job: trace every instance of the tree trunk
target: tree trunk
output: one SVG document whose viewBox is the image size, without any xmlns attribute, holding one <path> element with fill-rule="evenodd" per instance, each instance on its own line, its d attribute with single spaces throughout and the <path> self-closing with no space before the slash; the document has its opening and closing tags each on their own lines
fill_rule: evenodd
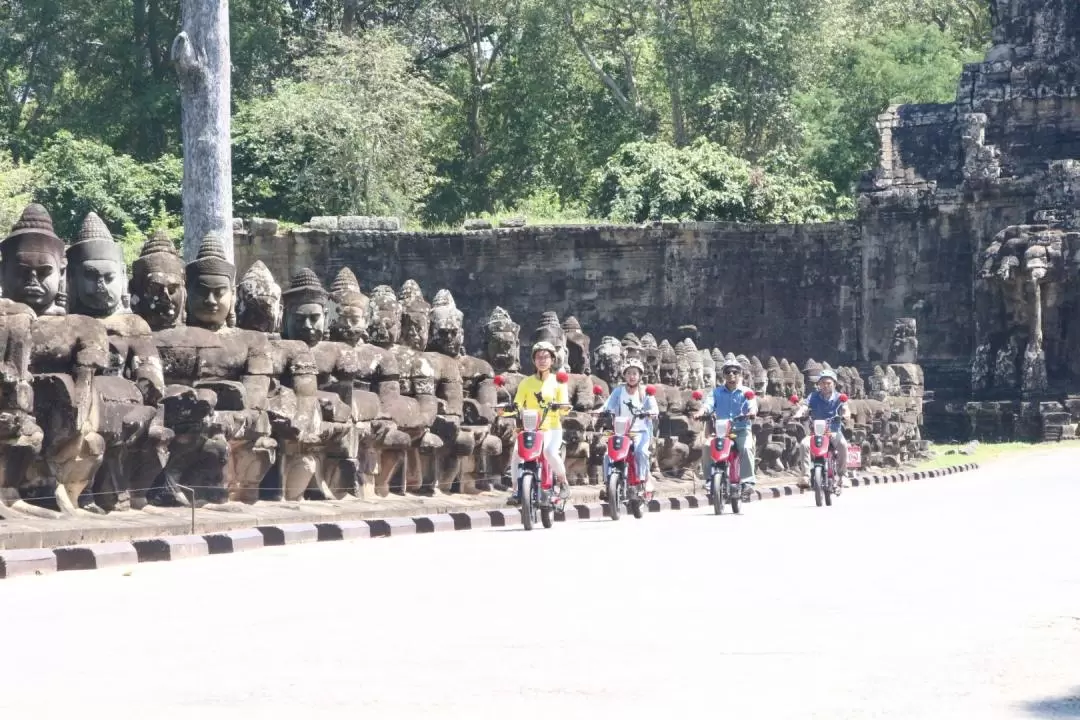
<svg viewBox="0 0 1080 720">
<path fill-rule="evenodd" d="M 184 154 L 183 189 L 184 259 L 189 262 L 195 259 L 202 239 L 209 232 L 221 233 L 228 260 L 233 263 L 231 148 L 230 120 L 231 78 L 228 0 L 182 0 L 182 31 L 174 41 L 171 55 L 180 79 L 182 106 L 182 134 Z"/>
</svg>

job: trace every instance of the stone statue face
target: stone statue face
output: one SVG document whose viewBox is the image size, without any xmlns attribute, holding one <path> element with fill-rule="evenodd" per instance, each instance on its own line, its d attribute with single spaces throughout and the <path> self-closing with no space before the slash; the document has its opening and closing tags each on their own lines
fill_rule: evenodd
<svg viewBox="0 0 1080 720">
<path fill-rule="evenodd" d="M 15 254 L 14 262 L 3 263 L 2 282 L 5 297 L 27 305 L 40 315 L 51 307 L 55 302 L 60 289 L 62 277 L 67 261 L 49 252 L 22 250 Z"/>
<path fill-rule="evenodd" d="M 716 370 L 715 366 L 703 366 L 702 373 L 702 383 L 704 389 L 710 389 L 716 387 Z"/>
<path fill-rule="evenodd" d="M 257 296 L 246 296 L 242 293 L 238 293 L 237 304 L 237 326 L 244 329 L 267 333 L 275 333 L 279 331 L 279 325 L 281 318 L 281 304 L 279 299 L 269 295 Z"/>
<path fill-rule="evenodd" d="M 317 303 L 305 303 L 288 308 L 286 315 L 286 335 L 288 339 L 300 340 L 312 347 L 322 341 L 325 333 L 325 308 Z"/>
<path fill-rule="evenodd" d="M 376 288 L 371 297 L 367 308 L 368 328 L 368 336 L 372 344 L 387 346 L 397 344 L 401 335 L 402 313 L 400 303 L 392 292 L 380 292 L 380 288 Z"/>
<path fill-rule="evenodd" d="M 659 382 L 660 376 L 660 352 L 659 348 L 645 348 L 643 351 L 643 362 L 645 366 L 646 373 L 646 382 Z"/>
<path fill-rule="evenodd" d="M 589 369 L 588 356 L 588 349 L 587 345 L 574 340 L 568 340 L 567 345 L 567 361 L 571 373 L 580 374 L 586 374 Z"/>
<path fill-rule="evenodd" d="M 662 384 L 672 386 L 678 386 L 679 373 L 677 364 L 673 363 L 668 364 L 664 363 L 659 366 L 659 379 Z"/>
<path fill-rule="evenodd" d="M 425 351 L 428 345 L 430 326 L 428 311 L 426 309 L 422 311 L 405 311 L 401 320 L 401 344 L 418 351 Z"/>
<path fill-rule="evenodd" d="M 135 311 L 146 320 L 153 331 L 175 327 L 179 321 L 181 311 L 186 302 L 186 291 L 183 275 L 166 272 L 150 272 L 143 280 L 143 295 L 132 297 Z"/>
<path fill-rule="evenodd" d="M 337 314 L 330 326 L 330 336 L 332 340 L 349 344 L 354 346 L 360 343 L 363 339 L 367 330 L 367 316 L 364 308 L 346 305 L 338 308 Z"/>
<path fill-rule="evenodd" d="M 621 382 L 622 370 L 625 360 L 625 349 L 615 338 L 604 338 L 595 351 L 594 373 L 610 385 L 616 385 Z"/>
<path fill-rule="evenodd" d="M 207 325 L 224 325 L 233 307 L 235 293 L 232 281 L 227 277 L 219 275 L 203 275 L 194 279 L 189 290 L 190 294 L 188 300 L 189 312 L 201 323 Z"/>
<path fill-rule="evenodd" d="M 437 327 L 432 327 L 431 332 L 430 345 L 434 351 L 453 357 L 458 357 L 464 354 L 464 329 L 457 323 L 442 323 Z"/>
<path fill-rule="evenodd" d="M 104 259 L 87 259 L 74 269 L 74 290 L 80 302 L 88 308 L 102 315 L 111 315 L 119 310 L 127 285 L 126 271 L 123 265 L 112 260 Z"/>
<path fill-rule="evenodd" d="M 520 365 L 520 342 L 518 333 L 510 329 L 489 330 L 487 335 L 486 352 L 486 358 L 496 372 L 516 372 Z"/>
</svg>

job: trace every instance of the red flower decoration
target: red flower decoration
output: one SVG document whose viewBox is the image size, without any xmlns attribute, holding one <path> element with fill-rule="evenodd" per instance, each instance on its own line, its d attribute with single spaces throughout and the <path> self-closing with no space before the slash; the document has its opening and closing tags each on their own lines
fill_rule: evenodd
<svg viewBox="0 0 1080 720">
<path fill-rule="evenodd" d="M 843 393 L 839 395 L 839 399 L 841 403 L 846 403 L 849 399 L 847 395 Z"/>
<path fill-rule="evenodd" d="M 498 387 L 503 387 L 505 384 L 505 380 L 504 376 L 500 375 L 496 375 L 494 378 L 494 384 Z"/>
<path fill-rule="evenodd" d="M 646 388 L 646 394 L 650 396 L 655 396 L 656 394 L 656 387 L 653 385 L 648 385 Z"/>
<path fill-rule="evenodd" d="M 700 401 L 703 397 L 703 393 L 699 390 L 694 390 L 692 394 L 692 398 L 695 400 Z"/>
<path fill-rule="evenodd" d="M 598 385 L 594 385 L 593 389 L 592 390 L 593 394 L 597 396 L 603 395 L 604 391 L 602 387 Z"/>
<path fill-rule="evenodd" d="M 565 371 L 560 371 L 556 374 L 556 378 L 558 382 L 564 384 L 568 382 L 569 376 Z"/>
<path fill-rule="evenodd" d="M 756 398 L 756 394 L 754 391 L 750 390 L 744 394 L 745 399 L 748 400 L 752 400 Z"/>
</svg>

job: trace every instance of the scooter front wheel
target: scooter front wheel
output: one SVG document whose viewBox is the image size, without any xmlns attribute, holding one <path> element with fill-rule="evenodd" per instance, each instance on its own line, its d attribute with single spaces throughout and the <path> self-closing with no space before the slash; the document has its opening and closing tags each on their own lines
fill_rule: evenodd
<svg viewBox="0 0 1080 720">
<path fill-rule="evenodd" d="M 713 475 L 712 482 L 712 503 L 715 515 L 722 515 L 724 510 L 724 499 L 723 484 L 727 482 L 723 472 L 718 472 Z"/>
<path fill-rule="evenodd" d="M 520 506 L 523 528 L 527 531 L 532 531 L 534 522 L 533 489 L 532 485 L 533 481 L 531 474 L 526 473 L 521 476 L 520 484 L 521 500 Z"/>
<path fill-rule="evenodd" d="M 621 513 L 621 500 L 619 493 L 620 476 L 618 471 L 613 471 L 609 474 L 607 492 L 607 500 L 609 508 L 609 515 L 613 521 L 619 521 Z"/>
</svg>

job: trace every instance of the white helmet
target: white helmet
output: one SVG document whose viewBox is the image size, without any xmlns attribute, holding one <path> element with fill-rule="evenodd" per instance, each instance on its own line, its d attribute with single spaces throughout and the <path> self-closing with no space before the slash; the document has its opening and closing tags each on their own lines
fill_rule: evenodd
<svg viewBox="0 0 1080 720">
<path fill-rule="evenodd" d="M 552 343 L 545 341 L 539 341 L 532 346 L 531 357 L 535 357 L 538 352 L 543 351 L 549 352 L 553 360 L 557 358 L 557 352 L 555 347 Z"/>
<path fill-rule="evenodd" d="M 644 376 L 644 366 L 640 359 L 632 358 L 627 360 L 622 370 L 622 375 L 625 375 L 626 371 L 632 368 L 636 368 Z"/>
</svg>

